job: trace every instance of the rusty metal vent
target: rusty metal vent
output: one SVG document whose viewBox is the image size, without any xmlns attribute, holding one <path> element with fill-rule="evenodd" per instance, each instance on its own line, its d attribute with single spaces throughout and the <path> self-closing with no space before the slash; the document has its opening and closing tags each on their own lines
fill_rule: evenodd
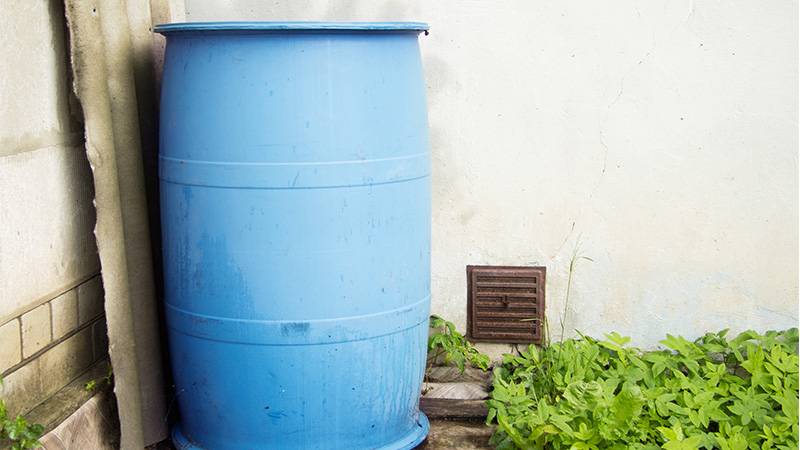
<svg viewBox="0 0 800 450">
<path fill-rule="evenodd" d="M 545 303 L 545 267 L 499 266 L 467 266 L 468 292 L 467 335 L 473 341 L 509 343 L 541 343 Z"/>
</svg>

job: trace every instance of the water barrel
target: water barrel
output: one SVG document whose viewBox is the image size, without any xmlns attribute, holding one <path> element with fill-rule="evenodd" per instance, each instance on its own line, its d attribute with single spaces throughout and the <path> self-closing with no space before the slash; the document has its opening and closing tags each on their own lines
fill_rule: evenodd
<svg viewBox="0 0 800 450">
<path fill-rule="evenodd" d="M 167 38 L 160 113 L 160 176 L 166 316 L 171 363 L 179 415 L 172 438 L 179 449 L 410 449 L 423 441 L 429 424 L 417 407 L 425 365 L 430 289 L 430 174 L 425 91 L 417 36 L 428 28 L 423 23 L 323 23 L 221 22 L 168 24 L 155 28 Z"/>
</svg>

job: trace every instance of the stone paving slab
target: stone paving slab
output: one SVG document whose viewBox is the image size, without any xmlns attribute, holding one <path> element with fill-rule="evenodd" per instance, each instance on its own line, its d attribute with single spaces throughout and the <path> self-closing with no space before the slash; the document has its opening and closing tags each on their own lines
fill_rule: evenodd
<svg viewBox="0 0 800 450">
<path fill-rule="evenodd" d="M 493 429 L 487 426 L 481 421 L 461 421 L 443 420 L 431 420 L 431 428 L 428 437 L 421 445 L 417 447 L 417 450 L 486 450 L 495 448 L 487 443 L 491 437 Z"/>
</svg>

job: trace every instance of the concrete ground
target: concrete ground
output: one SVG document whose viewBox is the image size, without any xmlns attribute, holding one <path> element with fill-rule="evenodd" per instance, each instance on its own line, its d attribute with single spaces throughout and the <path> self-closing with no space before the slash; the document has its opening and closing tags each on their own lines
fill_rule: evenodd
<svg viewBox="0 0 800 450">
<path fill-rule="evenodd" d="M 428 437 L 416 450 L 477 450 L 492 449 L 495 448 L 487 443 L 492 434 L 492 428 L 484 425 L 483 421 L 470 421 L 438 419 L 433 419 Z"/>
</svg>

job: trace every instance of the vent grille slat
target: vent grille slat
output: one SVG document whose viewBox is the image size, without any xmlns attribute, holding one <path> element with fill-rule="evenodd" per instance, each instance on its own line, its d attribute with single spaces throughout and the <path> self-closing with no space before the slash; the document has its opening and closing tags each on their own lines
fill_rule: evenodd
<svg viewBox="0 0 800 450">
<path fill-rule="evenodd" d="M 489 309 L 479 308 L 478 313 L 481 318 L 491 319 L 496 318 L 506 319 L 510 321 L 515 321 L 534 322 L 539 319 L 535 310 L 525 310 L 521 312 L 510 312 L 504 309 Z M 483 326 L 485 322 L 481 322 L 480 326 Z"/>
<path fill-rule="evenodd" d="M 477 266 L 467 266 L 468 286 L 468 304 L 467 331 L 469 339 L 476 341 L 514 343 L 541 343 L 541 331 L 544 314 L 545 267 Z"/>
<path fill-rule="evenodd" d="M 536 282 L 536 276 L 539 274 L 533 275 L 524 271 L 514 270 L 508 270 L 506 271 L 500 270 L 492 274 L 476 274 L 476 281 L 481 282 L 485 281 L 510 282 L 518 282 L 522 279 L 530 279 Z"/>
<path fill-rule="evenodd" d="M 497 308 L 520 309 L 532 309 L 538 307 L 538 302 L 524 301 L 518 301 L 509 297 L 507 302 L 499 298 L 486 299 L 482 298 L 475 302 L 475 306 L 479 308 L 485 307 L 488 308 Z"/>
<path fill-rule="evenodd" d="M 477 308 L 476 312 L 482 317 L 493 317 L 499 314 L 505 317 L 511 317 L 519 319 L 538 319 L 538 310 L 535 308 L 505 308 L 501 306 L 490 306 L 492 307 L 482 306 Z"/>
<path fill-rule="evenodd" d="M 506 296 L 510 297 L 523 298 L 535 298 L 537 293 L 538 292 L 524 291 L 519 291 L 514 288 L 501 290 L 494 288 L 491 290 L 483 290 L 480 288 L 476 288 L 476 293 L 483 297 L 489 296 L 500 297 Z"/>
<path fill-rule="evenodd" d="M 485 331 L 483 332 L 486 336 L 485 340 L 488 339 L 488 342 L 505 342 L 510 339 L 520 339 L 517 341 L 511 343 L 529 342 L 531 337 L 531 333 L 517 333 L 505 331 L 501 332 Z M 534 337 L 535 341 L 541 338 L 537 333 Z"/>
<path fill-rule="evenodd" d="M 477 288 L 489 288 L 493 287 L 506 288 L 522 288 L 533 289 L 535 290 L 539 285 L 535 282 L 514 282 L 492 281 L 485 281 L 483 282 L 479 280 L 477 283 Z"/>
<path fill-rule="evenodd" d="M 487 317 L 487 320 L 483 321 L 478 327 L 479 330 L 492 330 L 502 332 L 509 330 L 517 330 L 532 331 L 534 327 L 534 322 L 521 322 L 517 319 L 489 321 Z"/>
</svg>

